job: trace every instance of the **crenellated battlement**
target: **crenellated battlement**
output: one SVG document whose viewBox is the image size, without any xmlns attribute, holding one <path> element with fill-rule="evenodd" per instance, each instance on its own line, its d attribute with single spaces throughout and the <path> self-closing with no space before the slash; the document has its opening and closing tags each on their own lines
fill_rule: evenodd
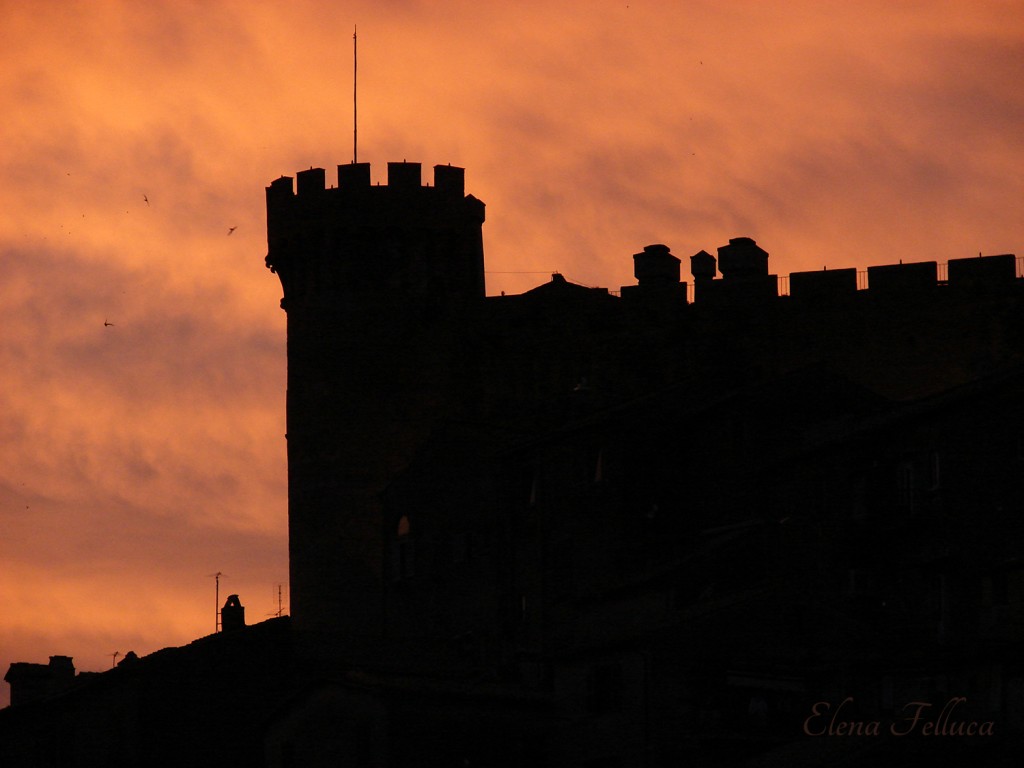
<svg viewBox="0 0 1024 768">
<path fill-rule="evenodd" d="M 403 161 L 387 163 L 387 185 L 371 185 L 371 163 L 350 163 L 337 166 L 337 185 L 327 186 L 326 169 L 313 167 L 296 173 L 296 177 L 283 176 L 273 181 L 267 189 L 268 200 L 284 200 L 290 197 L 314 198 L 324 193 L 346 194 L 371 193 L 417 192 L 444 198 L 463 198 L 465 194 L 465 172 L 463 168 L 449 165 L 435 165 L 433 169 L 433 185 L 422 183 L 422 167 L 420 163 Z"/>
<path fill-rule="evenodd" d="M 308 232 L 309 228 L 372 227 L 378 230 L 394 226 L 406 229 L 423 228 L 433 230 L 464 226 L 468 223 L 478 227 L 485 220 L 485 206 L 479 199 L 465 193 L 465 172 L 463 168 L 449 165 L 435 165 L 433 171 L 433 185 L 423 185 L 421 163 L 388 162 L 386 185 L 371 184 L 370 163 L 352 163 L 337 166 L 337 185 L 327 186 L 325 169 L 312 167 L 298 172 L 295 177 L 283 176 L 273 181 L 266 189 L 268 221 L 268 239 L 272 256 L 276 245 L 296 231 Z"/>
<path fill-rule="evenodd" d="M 736 237 L 718 249 L 718 258 L 703 250 L 690 257 L 690 272 L 693 278 L 693 287 L 679 281 L 678 261 L 663 244 L 647 246 L 642 253 L 634 255 L 638 285 L 621 287 L 620 296 L 634 302 L 664 304 L 670 295 L 677 301 L 710 307 L 723 306 L 731 309 L 758 306 L 775 299 L 825 307 L 857 298 L 868 301 L 901 302 L 910 298 L 935 295 L 968 297 L 978 294 L 992 294 L 1024 289 L 1024 260 L 1013 253 L 952 259 L 947 263 L 932 261 L 910 262 L 870 266 L 865 269 L 847 268 L 794 272 L 788 275 L 769 274 L 768 253 L 748 237 Z M 689 298 L 684 301 L 666 288 L 677 283 Z"/>
<path fill-rule="evenodd" d="M 387 163 L 387 185 L 372 184 L 370 163 L 353 163 L 337 166 L 337 185 L 328 186 L 325 169 L 313 167 L 275 180 L 266 188 L 268 244 L 267 266 L 280 276 L 284 290 L 283 307 L 294 306 L 296 301 L 351 308 L 430 302 L 456 302 L 483 297 L 484 287 L 481 227 L 485 218 L 485 204 L 465 191 L 465 170 L 459 166 L 435 165 L 432 184 L 423 184 L 421 163 L 403 161 Z"/>
<path fill-rule="evenodd" d="M 951 259 L 946 265 L 933 261 L 909 262 L 870 266 L 865 270 L 849 268 L 794 272 L 786 276 L 769 275 L 768 254 L 749 237 L 730 238 L 729 244 L 718 248 L 718 259 L 703 250 L 690 257 L 690 272 L 694 279 L 693 303 L 709 305 L 720 304 L 735 306 L 782 298 L 825 305 L 857 296 L 900 301 L 913 296 L 923 296 L 939 291 L 958 295 L 963 294 L 1000 292 L 1024 285 L 1024 264 L 1014 253 Z M 647 273 L 652 267 L 645 266 L 645 272 L 636 272 L 639 286 L 623 286 L 622 296 L 641 300 L 653 293 L 634 290 L 651 281 Z M 645 265 L 655 256 L 664 253 L 663 259 L 670 256 L 667 246 L 655 245 L 634 256 L 634 260 L 643 259 Z"/>
</svg>

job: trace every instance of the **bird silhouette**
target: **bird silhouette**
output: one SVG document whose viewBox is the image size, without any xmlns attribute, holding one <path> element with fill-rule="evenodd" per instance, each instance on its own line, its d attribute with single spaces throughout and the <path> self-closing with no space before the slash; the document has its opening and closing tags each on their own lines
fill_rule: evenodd
<svg viewBox="0 0 1024 768">
<path fill-rule="evenodd" d="M 106 327 L 110 326 L 114 326 L 114 324 L 105 319 L 104 322 L 104 326 Z"/>
<path fill-rule="evenodd" d="M 234 226 L 230 227 L 227 234 L 228 234 L 229 237 L 237 228 L 237 226 Z"/>
<path fill-rule="evenodd" d="M 148 207 L 150 205 L 147 194 L 143 196 L 144 200 Z"/>
</svg>

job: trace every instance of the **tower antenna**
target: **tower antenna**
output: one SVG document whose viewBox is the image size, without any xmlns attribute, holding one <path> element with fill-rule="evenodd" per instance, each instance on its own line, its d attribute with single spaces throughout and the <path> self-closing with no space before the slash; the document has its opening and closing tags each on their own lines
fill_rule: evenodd
<svg viewBox="0 0 1024 768">
<path fill-rule="evenodd" d="M 280 618 L 283 614 L 282 588 L 282 584 L 278 583 L 276 586 L 277 590 L 277 605 L 278 603 L 277 611 L 267 614 L 269 616 L 274 616 Z"/>
<path fill-rule="evenodd" d="M 354 24 L 353 41 L 353 164 L 357 163 L 357 26 Z"/>
<path fill-rule="evenodd" d="M 220 578 L 227 575 L 219 571 L 214 574 L 210 574 L 209 576 L 215 578 L 215 634 L 219 632 L 221 624 L 220 619 L 219 587 Z"/>
</svg>

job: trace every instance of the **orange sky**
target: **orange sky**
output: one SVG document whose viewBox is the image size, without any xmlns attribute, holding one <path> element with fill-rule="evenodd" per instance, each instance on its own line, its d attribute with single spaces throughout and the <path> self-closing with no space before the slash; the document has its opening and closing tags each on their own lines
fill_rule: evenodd
<svg viewBox="0 0 1024 768">
<path fill-rule="evenodd" d="M 578 283 L 616 288 L 633 283 L 631 254 L 660 241 L 682 258 L 742 235 L 758 239 L 776 272 L 1024 251 L 1024 2 L 756 1 L 392 2 L 27 2 L 0 0 L 0 311 L 0 671 L 13 660 L 45 662 L 50 654 L 72 655 L 79 669 L 104 670 L 113 651 L 147 653 L 210 633 L 214 619 L 214 571 L 223 571 L 222 594 L 238 592 L 252 622 L 276 611 L 276 584 L 286 582 L 285 321 L 277 278 L 266 270 L 264 187 L 279 175 L 348 162 L 352 155 L 352 26 L 359 24 L 359 154 L 381 182 L 389 159 L 465 166 L 468 191 L 488 203 L 485 241 L 489 293 L 525 291 L 557 270 Z"/>
</svg>

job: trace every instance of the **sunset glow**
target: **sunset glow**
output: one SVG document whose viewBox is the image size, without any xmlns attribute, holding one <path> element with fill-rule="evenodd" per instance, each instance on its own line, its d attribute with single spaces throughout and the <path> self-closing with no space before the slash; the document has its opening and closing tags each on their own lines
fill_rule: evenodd
<svg viewBox="0 0 1024 768">
<path fill-rule="evenodd" d="M 749 235 L 769 252 L 772 273 L 1024 252 L 1024 2 L 743 1 L 502 3 L 458 2 L 165 2 L 0 2 L 0 97 L 3 101 L 0 241 L 0 666 L 68 654 L 80 671 L 108 669 L 112 652 L 146 654 L 214 631 L 214 573 L 222 570 L 221 597 L 237 592 L 252 623 L 277 611 L 277 584 L 288 585 L 285 426 L 285 321 L 278 278 L 266 270 L 265 186 L 310 166 L 333 169 L 352 160 L 352 29 L 359 29 L 359 160 L 372 163 L 373 182 L 384 181 L 388 160 L 448 163 L 466 168 L 466 190 L 488 204 L 484 228 L 488 294 L 522 292 L 560 272 L 573 282 L 616 289 L 633 283 L 631 255 L 651 243 L 666 243 L 687 267 L 688 255 Z"/>
</svg>

